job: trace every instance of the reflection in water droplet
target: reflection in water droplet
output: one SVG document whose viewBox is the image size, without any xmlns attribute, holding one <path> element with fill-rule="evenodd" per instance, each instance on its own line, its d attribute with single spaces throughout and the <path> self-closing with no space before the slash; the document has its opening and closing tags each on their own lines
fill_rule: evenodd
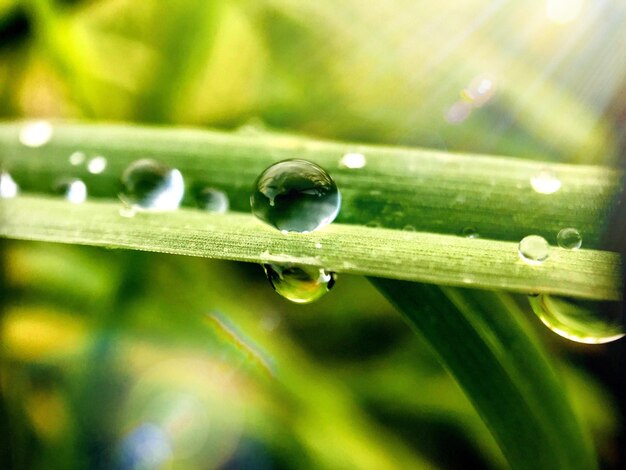
<svg viewBox="0 0 626 470">
<path fill-rule="evenodd" d="M 8 172 L 1 171 L 0 176 L 0 198 L 6 199 L 15 197 L 19 192 L 19 187 Z"/>
<path fill-rule="evenodd" d="M 623 303 L 616 301 L 593 301 L 541 294 L 542 295 L 529 296 L 529 301 L 532 308 L 544 324 L 553 331 L 563 337 L 580 343 L 599 344 L 614 341 L 625 336 Z"/>
<path fill-rule="evenodd" d="M 320 268 L 308 266 L 265 264 L 263 266 L 268 279 L 275 291 L 285 298 L 296 303 L 307 303 L 312 302 L 318 299 L 328 292 L 334 285 L 336 277 L 335 273 Z"/>
<path fill-rule="evenodd" d="M 198 207 L 209 212 L 224 213 L 228 211 L 229 207 L 229 200 L 227 194 L 215 188 L 204 187 L 196 191 L 195 196 L 195 200 Z"/>
<path fill-rule="evenodd" d="M 343 155 L 340 161 L 340 165 L 347 168 L 353 169 L 357 169 L 362 168 L 366 166 L 366 159 L 364 155 L 360 153 L 347 153 Z"/>
<path fill-rule="evenodd" d="M 84 153 L 80 151 L 77 151 L 72 153 L 69 157 L 69 161 L 71 165 L 76 166 L 81 165 L 84 161 L 86 157 L 85 153 Z"/>
<path fill-rule="evenodd" d="M 520 242 L 518 247 L 520 258 L 528 264 L 538 265 L 544 262 L 549 256 L 549 244 L 543 237 L 535 235 L 530 235 L 523 238 Z"/>
<path fill-rule="evenodd" d="M 580 248 L 582 244 L 582 238 L 579 231 L 574 228 L 565 228 L 560 230 L 557 236 L 557 241 L 559 246 L 566 249 L 575 250 Z"/>
<path fill-rule="evenodd" d="M 151 159 L 141 159 L 130 164 L 121 177 L 122 187 L 119 197 L 126 206 L 133 209 L 143 211 L 165 211 L 178 209 L 184 194 L 184 184 L 182 174 L 178 170 Z"/>
<path fill-rule="evenodd" d="M 539 173 L 531 177 L 530 182 L 531 186 L 537 193 L 544 194 L 551 194 L 557 192 L 561 187 L 561 181 L 557 177 L 554 172 L 548 169 L 542 169 Z"/>
<path fill-rule="evenodd" d="M 472 239 L 479 238 L 479 234 L 476 228 L 474 227 L 465 227 L 462 232 L 462 233 L 464 237 Z"/>
<path fill-rule="evenodd" d="M 250 201 L 253 214 L 258 218 L 284 232 L 293 232 L 306 233 L 319 229 L 332 222 L 339 212 L 341 200 L 340 194 L 335 183 L 327 172 L 316 164 L 303 160 L 296 159 L 279 162 L 267 168 L 256 181 Z"/>
<path fill-rule="evenodd" d="M 106 168 L 108 163 L 106 158 L 102 156 L 96 156 L 89 160 L 87 167 L 88 171 L 93 174 L 99 174 L 103 172 Z"/>
<path fill-rule="evenodd" d="M 53 134 L 53 127 L 49 122 L 42 120 L 38 121 L 27 122 L 20 130 L 19 135 L 19 141 L 24 145 L 28 147 L 40 147 L 49 142 Z"/>
<path fill-rule="evenodd" d="M 62 178 L 54 185 L 54 190 L 57 194 L 61 195 L 68 201 L 75 204 L 79 204 L 85 201 L 87 197 L 87 188 L 85 184 L 82 180 L 74 178 Z"/>
</svg>

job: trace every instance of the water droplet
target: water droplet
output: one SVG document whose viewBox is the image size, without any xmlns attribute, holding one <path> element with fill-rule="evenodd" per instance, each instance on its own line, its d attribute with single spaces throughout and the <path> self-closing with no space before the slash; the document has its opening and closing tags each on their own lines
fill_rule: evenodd
<svg viewBox="0 0 626 470">
<path fill-rule="evenodd" d="M 593 301 L 543 294 L 528 297 L 532 308 L 544 324 L 553 331 L 563 337 L 580 343 L 595 344 L 607 343 L 621 338 L 626 334 L 623 306 L 623 302 L 615 301 Z"/>
<path fill-rule="evenodd" d="M 347 153 L 343 155 L 340 161 L 340 165 L 347 168 L 353 169 L 357 169 L 365 167 L 366 163 L 366 159 L 364 155 L 360 153 Z"/>
<path fill-rule="evenodd" d="M 53 134 L 53 126 L 48 122 L 43 120 L 27 122 L 20 130 L 19 135 L 19 139 L 22 144 L 28 147 L 34 147 L 32 148 L 40 147 L 49 142 Z"/>
<path fill-rule="evenodd" d="M 208 187 L 204 187 L 196 191 L 195 197 L 196 203 L 198 207 L 209 212 L 224 213 L 228 211 L 229 207 L 229 200 L 227 194 L 217 189 Z"/>
<path fill-rule="evenodd" d="M 85 153 L 84 153 L 80 151 L 77 151 L 72 153 L 69 157 L 69 161 L 71 165 L 76 166 L 81 165 L 84 161 L 86 157 Z"/>
<path fill-rule="evenodd" d="M 322 244 L 318 242 L 315 243 L 315 247 L 316 249 L 320 249 L 322 248 Z"/>
<path fill-rule="evenodd" d="M 582 238 L 580 233 L 577 229 L 573 228 L 565 228 L 560 230 L 557 236 L 557 241 L 559 246 L 566 249 L 575 250 L 580 248 L 582 244 Z"/>
<path fill-rule="evenodd" d="M 87 197 L 87 188 L 85 184 L 82 180 L 74 178 L 63 178 L 58 180 L 54 187 L 54 191 L 58 194 L 61 195 L 68 201 L 75 204 L 79 204 L 85 201 Z"/>
<path fill-rule="evenodd" d="M 2 171 L 0 174 L 0 198 L 5 199 L 16 197 L 19 192 L 19 187 L 8 172 Z"/>
<path fill-rule="evenodd" d="M 103 172 L 106 168 L 108 163 L 106 158 L 102 156 L 96 156 L 89 160 L 87 164 L 87 168 L 90 173 L 95 174 L 99 174 Z"/>
<path fill-rule="evenodd" d="M 474 107 L 480 107 L 483 105 L 493 97 L 496 91 L 495 81 L 493 77 L 483 74 L 474 78 L 471 82 L 468 87 L 461 92 L 461 97 Z"/>
<path fill-rule="evenodd" d="M 404 231 L 411 232 L 415 232 L 416 230 L 416 228 L 414 226 L 410 225 L 405 225 L 403 228 Z"/>
<path fill-rule="evenodd" d="M 250 199 L 252 211 L 256 217 L 284 232 L 294 232 L 307 233 L 318 229 L 332 222 L 339 212 L 341 200 L 340 194 L 335 183 L 327 172 L 316 164 L 303 160 L 295 159 L 280 162 L 270 166 L 260 175 L 255 184 L 253 193 Z"/>
<path fill-rule="evenodd" d="M 531 177 L 530 182 L 531 186 L 537 193 L 544 194 L 551 194 L 557 192 L 561 187 L 561 182 L 555 174 L 554 172 L 549 169 L 542 169 L 539 173 Z"/>
<path fill-rule="evenodd" d="M 467 238 L 472 239 L 479 238 L 479 234 L 476 228 L 474 227 L 465 227 L 462 232 L 463 236 Z"/>
<path fill-rule="evenodd" d="M 268 279 L 275 291 L 285 298 L 296 303 L 309 303 L 318 299 L 331 290 L 334 285 L 336 277 L 335 273 L 320 268 L 308 266 L 265 264 L 263 266 Z"/>
<path fill-rule="evenodd" d="M 536 235 L 530 235 L 523 238 L 520 242 L 518 246 L 520 258 L 528 264 L 538 265 L 544 262 L 549 256 L 549 244 L 543 237 Z"/>
<path fill-rule="evenodd" d="M 122 202 L 132 209 L 139 210 L 165 211 L 178 209 L 184 194 L 184 184 L 182 175 L 179 170 L 170 167 L 164 164 L 151 159 L 141 159 L 130 164 L 124 172 L 121 179 L 122 183 L 122 190 L 119 195 Z"/>
</svg>

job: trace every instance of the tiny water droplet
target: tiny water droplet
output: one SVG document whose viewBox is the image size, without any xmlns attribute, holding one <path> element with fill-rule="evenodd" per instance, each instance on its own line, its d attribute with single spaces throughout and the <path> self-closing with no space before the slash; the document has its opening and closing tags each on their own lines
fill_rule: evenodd
<svg viewBox="0 0 626 470">
<path fill-rule="evenodd" d="M 580 233 L 577 229 L 573 228 L 565 228 L 560 230 L 557 236 L 558 245 L 562 248 L 573 250 L 576 250 L 580 248 L 582 244 L 582 237 Z"/>
<path fill-rule="evenodd" d="M 576 342 L 591 344 L 600 344 L 618 340 L 626 334 L 623 307 L 623 302 L 615 301 L 593 301 L 543 294 L 528 297 L 533 310 L 544 324 L 553 331 L 563 337 Z"/>
<path fill-rule="evenodd" d="M 85 184 L 82 180 L 75 178 L 63 178 L 58 180 L 53 189 L 58 194 L 62 196 L 68 201 L 74 204 L 79 204 L 85 201 L 87 197 L 87 188 Z"/>
<path fill-rule="evenodd" d="M 328 173 L 316 164 L 303 160 L 295 159 L 279 162 L 272 165 L 262 172 L 255 184 L 250 200 L 253 214 L 258 218 L 284 232 L 293 232 L 306 233 L 319 229 L 332 222 L 336 217 L 340 209 L 341 197 L 336 185 Z"/>
<path fill-rule="evenodd" d="M 74 166 L 76 166 L 81 165 L 84 161 L 86 157 L 85 153 L 84 153 L 80 151 L 77 151 L 72 153 L 69 157 L 69 163 Z"/>
<path fill-rule="evenodd" d="M 415 232 L 416 230 L 416 228 L 414 226 L 410 225 L 405 225 L 403 228 L 404 231 L 411 232 Z"/>
<path fill-rule="evenodd" d="M 102 156 L 94 156 L 87 164 L 87 168 L 90 173 L 95 174 L 99 174 L 103 172 L 106 168 L 108 163 L 106 158 Z"/>
<path fill-rule="evenodd" d="M 229 201 L 228 196 L 224 192 L 214 188 L 204 187 L 196 191 L 195 196 L 195 200 L 198 207 L 208 212 L 223 213 L 227 212 L 229 208 Z"/>
<path fill-rule="evenodd" d="M 19 192 L 19 187 L 8 172 L 2 171 L 0 174 L 0 198 L 5 199 L 12 198 L 16 197 Z"/>
<path fill-rule="evenodd" d="M 335 273 L 321 268 L 307 266 L 264 264 L 263 267 L 270 283 L 276 292 L 285 298 L 296 303 L 309 303 L 318 299 L 328 292 L 334 286 L 336 277 Z"/>
<path fill-rule="evenodd" d="M 34 148 L 42 146 L 49 142 L 53 134 L 53 126 L 47 121 L 41 120 L 29 122 L 24 124 L 19 133 L 19 141 L 25 146 Z"/>
<path fill-rule="evenodd" d="M 474 227 L 465 227 L 462 232 L 463 236 L 467 238 L 472 239 L 479 238 L 479 234 L 476 228 Z"/>
<path fill-rule="evenodd" d="M 528 264 L 538 265 L 544 262 L 549 256 L 549 244 L 543 237 L 536 235 L 530 235 L 523 238 L 520 242 L 518 247 L 520 258 Z"/>
<path fill-rule="evenodd" d="M 363 154 L 350 152 L 343 155 L 340 161 L 340 166 L 352 169 L 357 169 L 362 168 L 366 166 L 366 158 Z"/>
<path fill-rule="evenodd" d="M 119 197 L 127 207 L 141 211 L 165 211 L 178 209 L 184 194 L 184 184 L 182 175 L 180 171 L 152 159 L 141 159 L 130 164 L 124 172 L 121 179 L 122 187 Z"/>
<path fill-rule="evenodd" d="M 551 194 L 557 192 L 561 187 L 561 182 L 552 170 L 544 168 L 537 174 L 531 177 L 530 182 L 531 186 L 537 193 L 544 194 Z"/>
</svg>

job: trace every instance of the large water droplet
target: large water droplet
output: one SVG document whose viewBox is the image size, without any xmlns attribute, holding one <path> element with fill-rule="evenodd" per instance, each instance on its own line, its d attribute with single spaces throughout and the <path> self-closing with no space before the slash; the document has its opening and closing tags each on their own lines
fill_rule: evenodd
<svg viewBox="0 0 626 470">
<path fill-rule="evenodd" d="M 32 148 L 40 147 L 49 142 L 53 134 L 53 126 L 48 122 L 43 120 L 27 122 L 20 130 L 19 135 L 19 139 L 22 144 L 28 147 L 34 147 Z"/>
<path fill-rule="evenodd" d="M 573 250 L 579 249 L 582 244 L 582 238 L 579 231 L 574 228 L 565 228 L 560 230 L 557 236 L 557 241 L 558 245 L 562 248 Z"/>
<path fill-rule="evenodd" d="M 555 174 L 554 172 L 549 169 L 545 168 L 535 175 L 531 177 L 530 182 L 531 186 L 537 193 L 544 194 L 551 194 L 557 192 L 561 187 L 561 182 Z"/>
<path fill-rule="evenodd" d="M 543 237 L 536 235 L 530 235 L 523 238 L 520 242 L 518 247 L 520 258 L 529 264 L 539 265 L 545 261 L 549 256 L 549 244 Z"/>
<path fill-rule="evenodd" d="M 184 195 L 184 184 L 182 175 L 180 171 L 152 159 L 141 159 L 130 164 L 124 172 L 121 179 L 122 187 L 119 197 L 125 205 L 134 210 L 144 210 L 161 211 L 174 210 L 178 208 Z"/>
<path fill-rule="evenodd" d="M 228 196 L 224 192 L 214 188 L 204 187 L 197 190 L 195 194 L 195 200 L 198 207 L 209 212 L 224 213 L 228 211 L 229 207 L 229 201 Z"/>
<path fill-rule="evenodd" d="M 563 337 L 580 343 L 597 344 L 610 342 L 621 338 L 625 335 L 623 303 L 616 301 L 593 301 L 542 294 L 529 297 L 530 305 L 541 321 L 553 331 Z"/>
<path fill-rule="evenodd" d="M 304 233 L 316 230 L 332 222 L 339 212 L 341 199 L 339 191 L 336 185 L 328 173 L 316 164 L 303 160 L 296 159 L 279 162 L 269 167 L 260 175 L 255 184 L 254 191 L 250 199 L 252 210 L 255 216 L 284 232 L 297 232 Z"/>
<path fill-rule="evenodd" d="M 296 303 L 307 303 L 312 302 L 318 299 L 328 292 L 333 287 L 336 277 L 335 273 L 320 268 L 308 266 L 265 264 L 263 266 L 268 279 L 275 291 L 285 298 Z"/>
<path fill-rule="evenodd" d="M 0 198 L 6 199 L 15 197 L 19 192 L 19 187 L 8 172 L 2 171 L 0 174 Z"/>
<path fill-rule="evenodd" d="M 68 201 L 75 204 L 79 204 L 85 201 L 87 197 L 87 188 L 85 184 L 82 180 L 74 178 L 61 178 L 54 186 L 54 190 L 57 194 L 61 195 Z"/>
</svg>

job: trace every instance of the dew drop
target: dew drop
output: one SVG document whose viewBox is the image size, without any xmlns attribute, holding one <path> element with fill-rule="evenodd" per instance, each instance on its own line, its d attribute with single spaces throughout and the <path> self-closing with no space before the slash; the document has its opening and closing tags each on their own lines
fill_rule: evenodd
<svg viewBox="0 0 626 470">
<path fill-rule="evenodd" d="M 332 222 L 336 217 L 340 209 L 341 197 L 336 185 L 328 173 L 316 164 L 303 160 L 295 159 L 279 162 L 270 166 L 260 175 L 255 184 L 250 200 L 253 214 L 258 218 L 284 232 L 293 232 L 306 233 L 319 229 Z"/>
<path fill-rule="evenodd" d="M 591 344 L 600 344 L 618 340 L 626 334 L 623 307 L 623 303 L 618 301 L 593 301 L 543 294 L 528 297 L 533 310 L 544 324 L 554 332 L 565 338 L 577 342 Z"/>
<path fill-rule="evenodd" d="M 557 240 L 559 247 L 571 250 L 576 250 L 580 248 L 582 244 L 582 238 L 579 231 L 574 228 L 565 228 L 560 230 L 557 236 Z"/>
<path fill-rule="evenodd" d="M 196 205 L 205 211 L 217 213 L 224 213 L 228 211 L 229 207 L 229 201 L 228 196 L 224 192 L 214 188 L 204 187 L 196 191 L 195 196 Z"/>
<path fill-rule="evenodd" d="M 53 189 L 58 194 L 62 196 L 68 201 L 74 204 L 79 204 L 85 201 L 87 197 L 87 188 L 85 184 L 82 180 L 74 178 L 63 178 L 58 180 Z"/>
<path fill-rule="evenodd" d="M 81 165 L 84 161 L 86 157 L 85 153 L 84 153 L 80 151 L 77 151 L 72 153 L 69 157 L 69 163 L 74 166 L 76 166 Z"/>
<path fill-rule="evenodd" d="M 479 234 L 476 228 L 474 227 L 465 227 L 462 232 L 462 235 L 467 238 L 472 239 L 479 238 Z"/>
<path fill-rule="evenodd" d="M 102 156 L 96 156 L 89 160 L 87 164 L 87 168 L 90 174 L 99 174 L 103 172 L 106 168 L 108 163 L 106 158 Z"/>
<path fill-rule="evenodd" d="M 8 172 L 2 171 L 0 174 L 0 198 L 5 199 L 12 198 L 16 197 L 19 192 L 19 187 Z"/>
<path fill-rule="evenodd" d="M 140 211 L 163 211 L 174 210 L 178 208 L 184 195 L 184 184 L 182 175 L 180 171 L 152 159 L 141 159 L 130 164 L 124 172 L 121 179 L 122 187 L 119 197 L 126 206 L 132 209 Z"/>
<path fill-rule="evenodd" d="M 22 144 L 28 147 L 34 147 L 32 148 L 40 147 L 49 142 L 53 134 L 53 127 L 48 121 L 40 120 L 26 123 L 20 130 L 19 135 L 19 139 Z"/>
<path fill-rule="evenodd" d="M 544 194 L 551 194 L 557 192 L 561 187 L 561 182 L 555 174 L 554 172 L 549 169 L 545 168 L 535 175 L 530 178 L 530 183 L 532 187 L 537 193 Z"/>
<path fill-rule="evenodd" d="M 527 263 L 533 265 L 538 265 L 544 262 L 549 256 L 549 244 L 543 237 L 536 235 L 530 235 L 523 238 L 520 242 L 518 247 L 520 258 Z"/>
<path fill-rule="evenodd" d="M 366 166 L 366 159 L 364 155 L 360 153 L 355 153 L 351 152 L 343 155 L 340 161 L 340 165 L 347 168 L 353 169 L 357 169 L 362 168 Z"/>
<path fill-rule="evenodd" d="M 267 277 L 274 290 L 283 297 L 295 303 L 309 303 L 318 299 L 331 290 L 335 283 L 336 277 L 335 273 L 318 267 L 290 265 L 264 264 L 263 266 Z"/>
</svg>

